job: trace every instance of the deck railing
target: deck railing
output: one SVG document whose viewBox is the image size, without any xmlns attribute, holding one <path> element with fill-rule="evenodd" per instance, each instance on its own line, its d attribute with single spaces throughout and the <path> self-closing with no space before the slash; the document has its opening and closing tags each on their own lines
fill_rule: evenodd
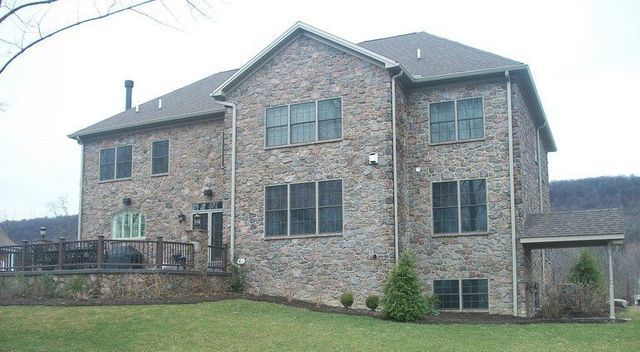
<svg viewBox="0 0 640 352">
<path fill-rule="evenodd" d="M 164 241 L 162 237 L 158 237 L 156 241 L 142 240 L 106 240 L 102 235 L 96 240 L 67 241 L 63 238 L 56 242 L 29 243 L 25 240 L 21 245 L 5 246 L 0 247 L 0 272 L 15 271 L 72 270 L 95 269 L 161 269 L 194 270 L 194 245 L 190 243 Z"/>
</svg>

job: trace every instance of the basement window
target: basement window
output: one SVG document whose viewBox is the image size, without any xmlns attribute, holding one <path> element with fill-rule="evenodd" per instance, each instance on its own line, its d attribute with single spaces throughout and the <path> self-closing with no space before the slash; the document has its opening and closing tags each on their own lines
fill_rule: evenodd
<svg viewBox="0 0 640 352">
<path fill-rule="evenodd" d="M 293 236 L 320 235 L 325 234 L 342 233 L 343 229 L 342 184 L 341 180 L 311 182 L 286 185 L 269 186 L 265 188 L 265 237 Z"/>
<path fill-rule="evenodd" d="M 444 310 L 488 310 L 489 306 L 488 283 L 488 279 L 455 279 L 451 280 L 433 280 L 434 295 L 438 297 L 440 304 L 440 308 Z"/>
<path fill-rule="evenodd" d="M 100 158 L 99 181 L 105 181 L 119 179 L 124 179 L 131 178 L 132 170 L 132 146 L 122 146 L 124 147 L 110 148 L 100 150 Z"/>
</svg>

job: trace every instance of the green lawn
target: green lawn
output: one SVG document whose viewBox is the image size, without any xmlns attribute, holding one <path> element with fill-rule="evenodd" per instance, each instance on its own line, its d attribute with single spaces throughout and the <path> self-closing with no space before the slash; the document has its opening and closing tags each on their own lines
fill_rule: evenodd
<svg viewBox="0 0 640 352">
<path fill-rule="evenodd" d="M 127 350 L 150 351 L 215 350 L 246 351 L 434 351 L 640 351 L 640 311 L 636 310 L 630 313 L 634 321 L 624 324 L 550 324 L 528 325 L 424 325 L 389 322 L 367 317 L 314 312 L 275 304 L 242 300 L 227 300 L 222 302 L 183 305 L 84 307 L 0 307 L 0 351 L 120 351 Z"/>
</svg>

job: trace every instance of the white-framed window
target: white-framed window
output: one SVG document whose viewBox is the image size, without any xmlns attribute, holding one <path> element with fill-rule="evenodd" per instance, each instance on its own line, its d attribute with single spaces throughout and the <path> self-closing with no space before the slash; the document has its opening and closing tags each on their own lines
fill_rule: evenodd
<svg viewBox="0 0 640 352">
<path fill-rule="evenodd" d="M 117 179 L 123 179 L 130 178 L 132 173 L 132 146 L 122 146 L 124 147 L 109 148 L 100 150 L 100 154 L 99 159 L 100 159 L 99 178 L 100 181 L 105 181 Z"/>
<path fill-rule="evenodd" d="M 267 108 L 265 122 L 265 146 L 269 147 L 291 145 L 316 142 L 318 141 L 340 139 L 342 135 L 342 98 L 327 99 Z"/>
<path fill-rule="evenodd" d="M 126 210 L 112 216 L 112 239 L 120 239 L 143 238 L 145 237 L 145 215 L 137 210 Z"/>
<path fill-rule="evenodd" d="M 486 192 L 486 180 L 482 179 L 439 182 L 432 183 L 433 234 L 486 232 L 488 227 Z"/>
<path fill-rule="evenodd" d="M 483 98 L 479 97 L 475 98 L 469 98 L 433 103 L 429 103 L 430 125 L 430 143 L 438 143 L 479 139 L 484 137 L 484 127 Z"/>
<path fill-rule="evenodd" d="M 167 139 L 162 141 L 156 141 L 152 143 L 152 175 L 159 175 L 168 174 L 169 170 L 169 142 Z"/>
<path fill-rule="evenodd" d="M 489 306 L 488 279 L 448 279 L 446 280 L 433 280 L 433 289 L 434 294 L 439 300 L 440 309 L 453 310 L 488 310 Z"/>
<path fill-rule="evenodd" d="M 265 187 L 265 237 L 313 235 L 336 233 L 342 233 L 343 221 L 342 180 L 323 181 L 271 186 Z"/>
</svg>

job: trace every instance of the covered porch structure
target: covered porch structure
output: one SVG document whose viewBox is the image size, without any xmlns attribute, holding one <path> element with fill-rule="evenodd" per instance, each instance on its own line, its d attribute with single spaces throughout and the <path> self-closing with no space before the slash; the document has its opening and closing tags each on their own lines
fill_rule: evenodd
<svg viewBox="0 0 640 352">
<path fill-rule="evenodd" d="M 525 250 L 607 246 L 609 288 L 609 319 L 615 319 L 614 298 L 614 286 L 612 252 L 612 246 L 623 245 L 624 241 L 624 225 L 622 209 L 604 209 L 577 211 L 531 214 L 527 216 L 523 235 L 518 238 Z"/>
</svg>

